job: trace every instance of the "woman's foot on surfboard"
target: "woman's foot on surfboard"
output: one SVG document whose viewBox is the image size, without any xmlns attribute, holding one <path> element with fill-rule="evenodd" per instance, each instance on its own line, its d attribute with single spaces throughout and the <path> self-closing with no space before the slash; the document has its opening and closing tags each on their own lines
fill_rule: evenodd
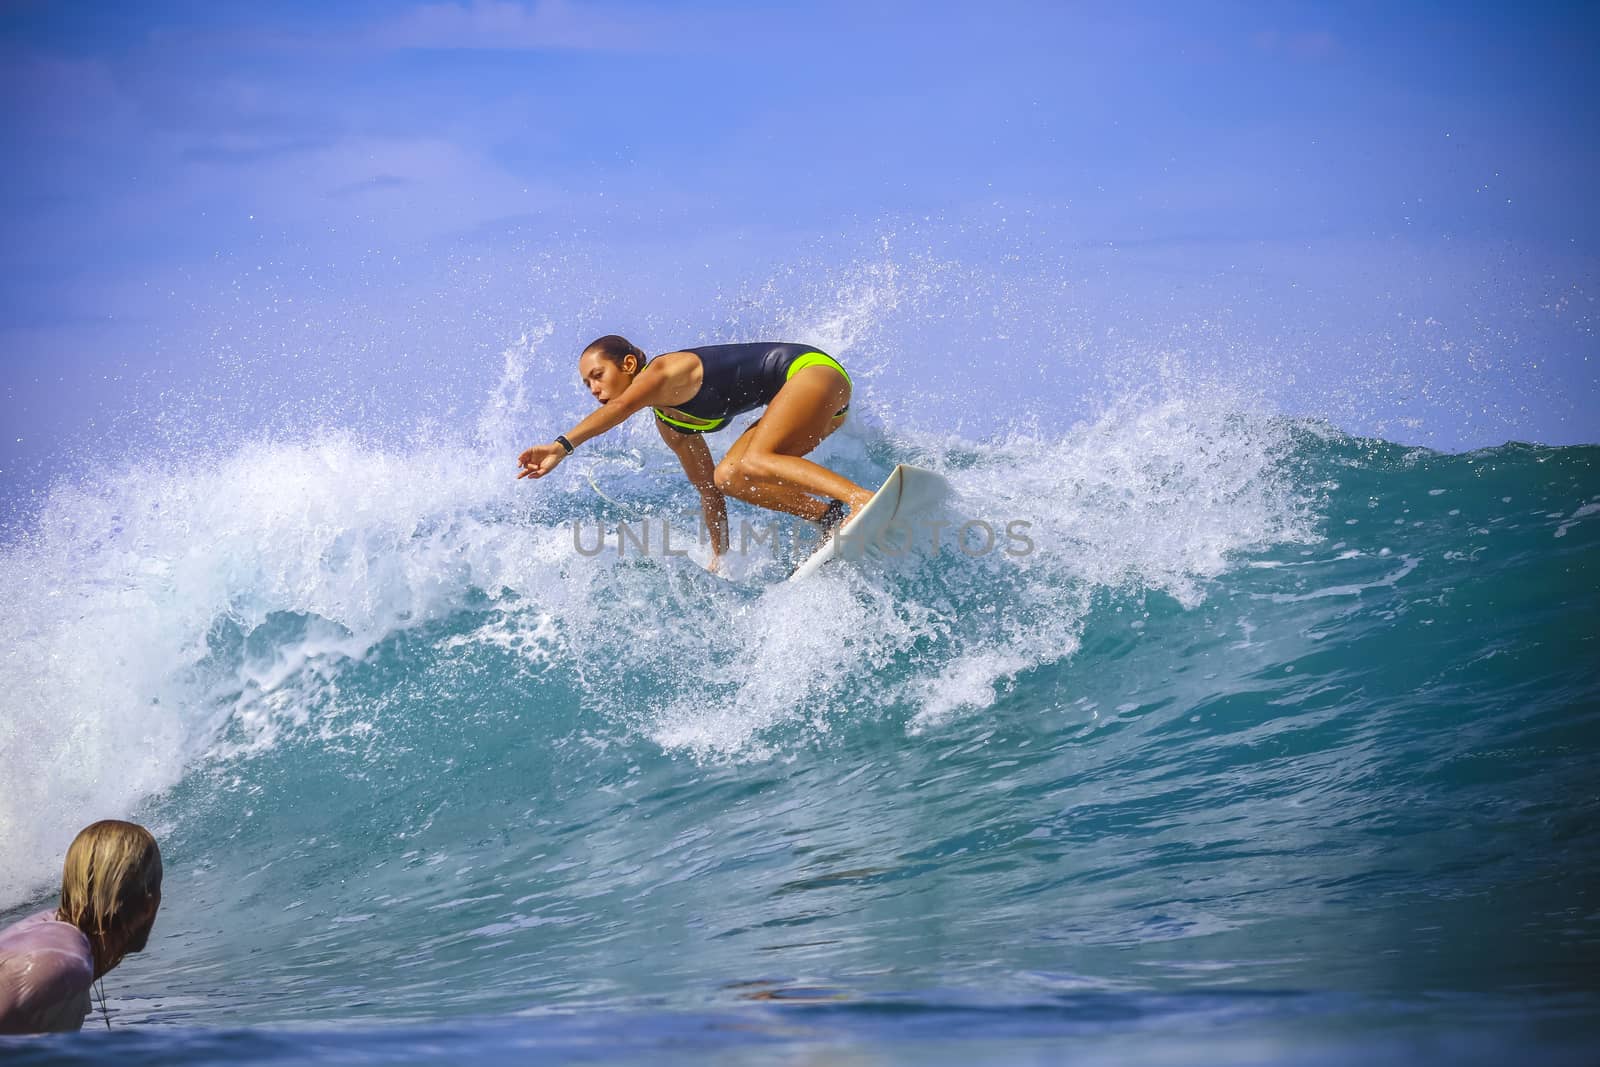
<svg viewBox="0 0 1600 1067">
<path fill-rule="evenodd" d="M 847 516 L 846 504 L 842 501 L 837 499 L 831 499 L 825 512 L 818 521 L 822 531 L 822 540 L 826 540 L 845 520 Z"/>
<path fill-rule="evenodd" d="M 853 511 L 841 500 L 831 497 L 822 516 L 815 520 L 819 529 L 815 545 L 811 550 L 812 553 L 820 552 L 828 543 Z M 804 562 L 803 559 L 790 573 L 791 578 Z"/>
</svg>

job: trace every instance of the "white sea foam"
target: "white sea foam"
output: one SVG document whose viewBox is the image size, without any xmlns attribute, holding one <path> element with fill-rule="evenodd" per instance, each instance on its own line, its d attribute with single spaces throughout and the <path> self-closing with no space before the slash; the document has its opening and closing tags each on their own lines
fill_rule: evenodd
<svg viewBox="0 0 1600 1067">
<path fill-rule="evenodd" d="M 205 759 L 273 748 L 283 730 L 308 726 L 301 679 L 360 657 L 391 633 L 457 613 L 475 595 L 498 601 L 494 613 L 441 641 L 442 656 L 479 642 L 567 672 L 593 717 L 675 750 L 748 758 L 769 752 L 784 730 L 825 731 L 846 720 L 908 707 L 917 730 L 990 703 L 1019 672 L 1072 655 L 1097 589 L 1157 590 L 1191 606 L 1240 550 L 1306 536 L 1309 516 L 1281 463 L 1292 445 L 1290 428 L 1231 396 L 1197 390 L 1125 397 L 1069 431 L 1020 430 L 986 442 L 896 428 L 864 389 L 862 413 L 825 445 L 821 457 L 864 484 L 886 475 L 885 460 L 908 459 L 942 470 L 957 489 L 953 518 L 1030 523 L 1031 554 L 949 558 L 906 579 L 868 568 L 838 568 L 795 586 L 780 582 L 781 565 L 748 560 L 723 582 L 688 560 L 577 554 L 568 521 L 680 516 L 693 498 L 647 420 L 637 420 L 536 485 L 512 478 L 520 435 L 582 409 L 568 397 L 544 411 L 520 383 L 564 368 L 537 331 L 506 351 L 502 378 L 467 441 L 432 432 L 413 446 L 376 445 L 340 431 L 320 431 L 162 463 L 144 460 L 53 492 L 31 529 L 0 551 L 0 584 L 14 592 L 0 620 L 0 777 L 0 908 L 47 887 L 74 832 L 93 819 L 129 815 Z M 791 324 L 796 336 L 822 336 L 844 357 L 879 308 L 893 303 L 903 279 L 867 276 L 844 312 Z M 219 669 L 218 633 L 252 634 L 284 615 L 301 621 L 267 650 L 249 649 Z M 911 680 L 875 691 L 861 679 L 912 662 Z M 312 726 L 370 733 L 371 719 Z"/>
<path fill-rule="evenodd" d="M 899 438 L 892 449 L 943 470 L 957 491 L 949 528 L 982 519 L 999 532 L 1021 521 L 1033 551 L 993 551 L 969 559 L 946 532 L 939 557 L 927 567 L 931 582 L 906 584 L 873 568 L 836 567 L 799 586 L 777 584 L 722 614 L 714 606 L 688 634 L 665 632 L 658 639 L 676 649 L 675 661 L 697 664 L 689 684 L 663 686 L 663 702 L 644 725 L 661 744 L 700 752 L 749 752 L 762 733 L 779 724 L 804 722 L 823 730 L 834 715 L 875 714 L 896 703 L 914 708 L 914 728 L 930 727 L 964 710 L 987 707 L 1018 673 L 1074 654 L 1094 593 L 1107 589 L 1162 592 L 1191 608 L 1203 599 L 1204 586 L 1244 550 L 1312 536 L 1311 511 L 1283 467 L 1292 433 L 1282 419 L 1242 414 L 1220 397 L 1120 401 L 1099 418 L 1056 438 L 1016 435 L 988 446 L 954 439 Z M 914 679 L 861 698 L 861 681 L 921 649 Z"/>
<path fill-rule="evenodd" d="M 0 622 L 0 682 L 5 704 L 0 737 L 0 907 L 48 881 L 76 829 L 96 818 L 126 816 L 146 797 L 173 784 L 214 741 L 218 716 L 271 693 L 310 659 L 359 656 L 384 634 L 452 610 L 469 585 L 493 588 L 536 566 L 523 532 L 479 513 L 515 499 L 505 458 L 441 451 L 386 454 L 337 434 L 293 444 L 256 443 L 218 460 L 162 468 L 136 465 L 94 485 L 60 488 L 52 495 L 32 532 L 0 552 L 0 582 L 14 594 Z M 248 660 L 233 679 L 206 679 L 196 670 L 208 657 L 208 635 L 225 620 L 247 633 L 281 611 L 322 621 L 267 661 Z M 209 698 L 219 685 L 242 695 L 221 709 Z M 259 715 L 258 741 L 269 744 L 274 716 Z"/>
</svg>

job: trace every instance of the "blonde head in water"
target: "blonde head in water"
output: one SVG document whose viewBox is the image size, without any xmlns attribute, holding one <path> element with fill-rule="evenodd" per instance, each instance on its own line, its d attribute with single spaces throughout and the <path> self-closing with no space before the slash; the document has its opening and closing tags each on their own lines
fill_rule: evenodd
<svg viewBox="0 0 1600 1067">
<path fill-rule="evenodd" d="M 88 938 L 94 954 L 96 978 L 116 966 L 125 955 L 144 949 L 161 901 L 162 857 L 154 837 L 140 825 L 118 820 L 100 820 L 79 832 L 66 853 L 58 918 L 78 927 Z"/>
</svg>

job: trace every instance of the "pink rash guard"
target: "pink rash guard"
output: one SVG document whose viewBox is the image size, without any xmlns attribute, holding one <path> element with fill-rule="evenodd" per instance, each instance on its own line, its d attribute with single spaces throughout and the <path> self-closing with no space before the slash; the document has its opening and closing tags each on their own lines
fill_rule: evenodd
<svg viewBox="0 0 1600 1067">
<path fill-rule="evenodd" d="M 88 938 L 73 924 L 56 920 L 54 909 L 32 915 L 0 931 L 0 1034 L 14 1034 L 80 1030 L 90 1007 L 89 993 L 95 968 Z"/>
</svg>

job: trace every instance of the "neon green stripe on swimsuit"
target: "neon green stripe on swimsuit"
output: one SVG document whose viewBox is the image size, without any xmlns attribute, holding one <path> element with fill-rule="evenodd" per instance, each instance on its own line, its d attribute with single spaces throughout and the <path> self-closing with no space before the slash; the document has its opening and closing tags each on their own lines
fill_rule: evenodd
<svg viewBox="0 0 1600 1067">
<path fill-rule="evenodd" d="M 836 359 L 824 353 L 817 351 L 811 351 L 802 354 L 793 360 L 786 372 L 785 380 L 792 379 L 797 372 L 811 366 L 821 365 L 833 368 L 843 376 L 848 384 L 853 384 L 848 373 Z"/>
<path fill-rule="evenodd" d="M 694 419 L 688 416 L 676 417 L 666 415 L 658 408 L 653 408 L 656 418 L 670 425 L 695 432 L 708 432 L 718 428 L 728 421 L 726 418 L 713 419 L 709 420 Z"/>
</svg>

